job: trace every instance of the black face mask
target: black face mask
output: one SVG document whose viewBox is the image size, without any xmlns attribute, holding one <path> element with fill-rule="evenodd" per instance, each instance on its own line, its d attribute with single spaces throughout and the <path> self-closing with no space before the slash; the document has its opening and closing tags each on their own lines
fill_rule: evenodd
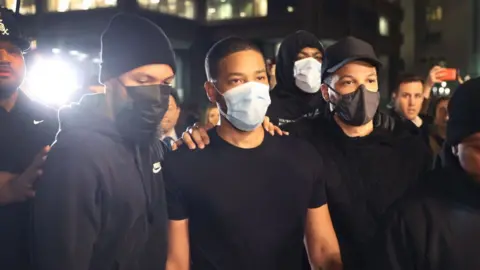
<svg viewBox="0 0 480 270">
<path fill-rule="evenodd" d="M 379 104 L 380 100 L 380 96 L 379 92 L 368 91 L 362 83 L 354 92 L 345 95 L 341 95 L 332 88 L 333 87 L 327 86 L 340 96 L 340 100 L 335 104 L 332 103 L 335 107 L 334 111 L 340 118 L 343 122 L 349 125 L 354 126 L 361 126 L 371 121 L 374 117 L 377 111 Z"/>
<path fill-rule="evenodd" d="M 169 97 L 172 91 L 171 86 L 165 85 L 150 85 L 146 86 L 125 87 L 131 100 L 125 104 L 123 108 L 119 112 L 116 119 L 117 127 L 120 132 L 126 139 L 135 143 L 149 143 L 156 137 L 157 129 L 167 110 L 169 105 Z"/>
</svg>

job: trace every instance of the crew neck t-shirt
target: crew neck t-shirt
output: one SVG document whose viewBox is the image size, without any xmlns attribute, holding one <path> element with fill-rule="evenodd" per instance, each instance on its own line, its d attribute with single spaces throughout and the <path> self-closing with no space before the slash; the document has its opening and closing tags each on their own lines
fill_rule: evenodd
<svg viewBox="0 0 480 270">
<path fill-rule="evenodd" d="M 182 149 L 167 156 L 164 167 L 169 215 L 171 220 L 189 220 L 189 233 L 192 270 L 216 269 L 221 270 L 293 270 L 302 269 L 304 250 L 303 243 L 306 214 L 309 208 L 317 208 L 327 203 L 324 186 L 326 176 L 322 160 L 313 147 L 304 141 L 290 137 L 273 137 L 266 133 L 261 145 L 252 149 L 241 149 L 230 144 L 218 136 L 216 130 L 212 130 L 208 132 L 212 142 L 203 150 L 190 151 Z"/>
<path fill-rule="evenodd" d="M 57 112 L 53 109 L 36 102 L 30 98 L 19 89 L 18 96 L 15 105 L 11 111 L 7 112 L 4 108 L 0 108 L 0 171 L 16 174 L 20 174 L 28 168 L 42 148 L 53 143 L 55 139 L 55 135 L 58 130 Z M 31 233 L 30 225 L 31 205 L 32 200 L 0 206 L 0 269 L 24 270 L 31 269 L 30 253 Z"/>
</svg>

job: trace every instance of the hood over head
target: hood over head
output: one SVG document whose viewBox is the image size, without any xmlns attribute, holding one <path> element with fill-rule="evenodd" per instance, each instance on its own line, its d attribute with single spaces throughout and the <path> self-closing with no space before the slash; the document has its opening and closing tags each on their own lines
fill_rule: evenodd
<svg viewBox="0 0 480 270">
<path fill-rule="evenodd" d="M 298 53 L 305 48 L 309 47 L 318 49 L 324 54 L 324 48 L 319 39 L 312 34 L 306 31 L 300 30 L 286 37 L 282 42 L 279 49 L 276 61 L 276 77 L 278 90 L 290 92 L 292 94 L 305 94 L 295 84 L 294 71 L 294 63 L 296 62 Z"/>
<path fill-rule="evenodd" d="M 267 115 L 274 119 L 297 120 L 308 114 L 315 115 L 316 110 L 320 108 L 321 111 L 325 103 L 320 92 L 313 94 L 307 93 L 297 87 L 295 82 L 294 71 L 294 67 L 299 52 L 303 49 L 309 47 L 318 49 L 324 54 L 324 47 L 314 35 L 306 31 L 301 30 L 294 33 L 285 38 L 281 44 L 278 53 L 276 61 L 276 69 L 275 73 L 277 84 L 271 92 L 272 103 L 268 111 Z"/>
</svg>

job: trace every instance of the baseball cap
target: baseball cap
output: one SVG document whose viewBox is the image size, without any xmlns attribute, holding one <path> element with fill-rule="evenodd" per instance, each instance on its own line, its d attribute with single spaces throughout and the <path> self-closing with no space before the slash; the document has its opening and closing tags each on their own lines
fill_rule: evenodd
<svg viewBox="0 0 480 270">
<path fill-rule="evenodd" d="M 8 41 L 11 42 L 25 52 L 30 48 L 30 43 L 28 39 L 24 37 L 22 33 L 19 25 L 16 20 L 15 15 L 13 11 L 4 7 L 0 7 L 0 40 Z"/>
<path fill-rule="evenodd" d="M 322 64 L 322 80 L 330 74 L 334 73 L 341 68 L 347 64 L 351 62 L 361 60 L 369 63 L 376 67 L 381 67 L 381 63 L 378 59 L 372 46 L 368 43 L 355 37 L 349 36 L 328 47 L 325 51 L 324 58 Z"/>
</svg>

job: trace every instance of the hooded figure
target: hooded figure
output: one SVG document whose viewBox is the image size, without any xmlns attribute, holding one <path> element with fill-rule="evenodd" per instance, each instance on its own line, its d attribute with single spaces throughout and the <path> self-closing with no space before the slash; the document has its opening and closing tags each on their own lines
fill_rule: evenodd
<svg viewBox="0 0 480 270">
<path fill-rule="evenodd" d="M 285 38 L 281 44 L 276 61 L 276 76 L 277 84 L 271 92 L 271 98 L 272 102 L 268 110 L 267 115 L 271 118 L 273 122 L 281 126 L 287 131 L 292 131 L 287 124 L 299 121 L 304 118 L 313 118 L 323 111 L 324 102 L 320 91 L 321 77 L 320 79 L 321 67 L 321 63 L 324 52 L 324 47 L 314 35 L 305 31 L 299 31 Z"/>
<path fill-rule="evenodd" d="M 416 269 L 429 270 L 443 270 L 452 269 L 473 270 L 480 269 L 480 258 L 477 253 L 480 248 L 480 203 L 479 199 L 480 191 L 480 110 L 478 105 L 480 101 L 480 79 L 476 78 L 462 84 L 455 92 L 448 106 L 449 115 L 444 152 L 443 165 L 424 179 L 425 185 L 393 209 L 382 233 L 378 236 L 377 245 L 371 258 L 372 264 L 371 269 L 412 270 Z"/>
<path fill-rule="evenodd" d="M 34 242 L 33 255 L 36 270 L 96 270 L 119 269 L 138 270 L 165 269 L 167 246 L 167 218 L 164 185 L 161 169 L 166 146 L 156 138 L 158 126 L 168 108 L 171 85 L 175 72 L 174 54 L 170 42 L 162 30 L 152 22 L 134 15 L 120 14 L 113 18 L 102 36 L 102 66 L 100 75 L 101 81 L 105 86 L 105 94 L 85 95 L 79 104 L 63 108 L 59 111 L 60 130 L 46 162 L 43 174 L 39 181 L 34 206 Z"/>
</svg>

